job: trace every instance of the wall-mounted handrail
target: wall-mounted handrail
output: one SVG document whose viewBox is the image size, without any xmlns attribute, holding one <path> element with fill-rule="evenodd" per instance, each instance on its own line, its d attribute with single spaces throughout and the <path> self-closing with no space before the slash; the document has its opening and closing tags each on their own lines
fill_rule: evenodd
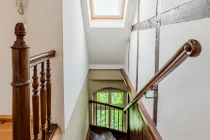
<svg viewBox="0 0 210 140">
<path fill-rule="evenodd" d="M 50 50 L 52 51 L 45 52 L 34 56 L 30 57 L 30 68 L 36 65 L 46 61 L 47 60 L 51 59 L 51 58 L 55 57 L 56 51 L 54 50 Z"/>
<path fill-rule="evenodd" d="M 201 44 L 196 40 L 190 40 L 184 44 L 171 58 L 154 76 L 142 89 L 134 98 L 124 109 L 124 111 L 126 111 L 141 99 L 143 95 L 144 95 L 151 90 L 153 86 L 155 86 L 160 82 L 175 69 L 185 60 L 189 57 L 196 57 L 200 55 L 202 48 L 201 49 Z"/>
<path fill-rule="evenodd" d="M 155 125 L 146 109 L 141 101 L 142 100 L 138 101 L 138 105 L 140 109 L 140 112 L 141 116 L 145 119 L 143 121 L 148 124 L 146 124 L 150 129 L 152 134 L 155 139 L 156 140 L 162 140 L 162 139 L 158 131 L 157 130 Z M 123 78 L 127 88 L 132 95 L 135 96 L 137 95 L 137 93 L 132 84 L 127 75 L 123 69 L 119 70 L 121 71 L 122 77 Z"/>
</svg>

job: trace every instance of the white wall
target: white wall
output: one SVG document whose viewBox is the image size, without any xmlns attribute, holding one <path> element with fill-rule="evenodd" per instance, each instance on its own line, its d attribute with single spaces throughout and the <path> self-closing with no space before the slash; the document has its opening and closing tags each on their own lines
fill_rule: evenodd
<svg viewBox="0 0 210 140">
<path fill-rule="evenodd" d="M 130 80 L 134 87 L 135 89 L 136 85 L 136 66 L 137 58 L 136 60 L 137 54 L 137 31 L 135 31 L 131 33 L 130 40 L 130 46 L 129 61 L 129 73 L 128 75 Z"/>
<path fill-rule="evenodd" d="M 138 75 L 139 73 L 138 80 L 138 92 L 142 89 L 145 84 L 151 79 L 155 72 L 154 63 L 155 65 L 155 44 L 156 30 L 154 29 L 151 29 L 147 30 L 139 31 L 139 59 L 138 57 L 139 62 Z M 131 34 L 130 39 L 130 43 L 129 64 L 129 78 L 131 81 L 134 87 L 136 87 L 136 72 L 137 62 L 136 64 L 137 58 L 137 31 L 133 31 Z M 154 8 L 156 7 L 156 1 L 154 1 L 148 0 L 150 1 L 141 0 L 140 3 L 140 21 L 143 21 L 150 18 L 154 16 L 156 11 Z M 153 108 L 153 99 L 147 99 L 143 98 L 142 101 L 152 118 Z M 133 24 L 136 24 L 137 20 L 137 10 L 136 8 L 136 13 Z M 154 97 L 153 92 L 149 92 L 147 97 Z M 125 62 L 125 66 L 127 65 Z"/>
<path fill-rule="evenodd" d="M 86 41 L 85 37 L 83 20 L 81 8 L 81 4 L 79 0 L 63 0 L 63 42 L 64 64 L 64 96 L 65 106 L 64 104 L 65 110 L 65 128 L 67 128 L 68 123 L 71 118 L 75 105 L 86 77 L 88 70 L 88 59 L 86 45 Z"/>
<path fill-rule="evenodd" d="M 139 16 L 140 18 L 140 22 L 151 18 L 155 16 L 156 14 L 156 1 L 152 0 L 140 0 L 140 12 Z"/>
<path fill-rule="evenodd" d="M 64 120 L 63 116 L 64 112 L 63 107 L 63 72 L 63 64 L 62 59 L 63 55 L 62 42 L 62 5 L 61 1 L 56 1 L 46 0 L 44 1 L 29 1 L 28 7 L 26 10 L 25 19 L 26 17 L 27 34 L 26 39 L 31 48 L 30 49 L 30 54 L 32 55 L 55 49 L 57 53 L 56 54 L 56 58 L 52 60 L 52 65 L 51 63 L 52 71 L 52 122 L 58 123 L 63 129 L 64 123 L 63 125 Z M 1 49 L 0 54 L 1 58 L 0 65 L 2 66 L 0 70 L 0 75 L 1 79 L 0 82 L 1 86 L 0 99 L 0 115 L 11 115 L 12 111 L 12 88 L 10 84 L 12 78 L 11 73 L 12 72 L 11 65 L 11 49 L 9 48 L 13 43 L 15 39 L 14 31 L 15 23 L 23 21 L 18 14 L 15 1 L 4 1 L 0 6 L 0 15 L 1 19 L 0 26 L 0 36 L 1 40 L 0 43 Z"/>
<path fill-rule="evenodd" d="M 138 92 L 145 86 L 150 79 L 154 76 L 155 70 L 155 46 L 156 30 L 154 29 L 150 29 L 148 30 L 144 30 L 140 31 L 139 40 L 139 61 L 138 71 L 139 73 L 138 80 L 139 78 L 138 85 Z M 143 96 L 142 101 L 151 117 L 152 117 L 153 113 L 153 99 L 147 99 L 144 97 Z M 147 97 L 152 97 L 154 96 L 154 92 L 152 91 L 148 93 L 147 92 Z"/>
<path fill-rule="evenodd" d="M 70 120 L 67 128 L 65 133 L 62 134 L 62 136 L 61 140 L 85 140 L 89 126 L 89 112 L 88 91 L 88 75 L 87 77 L 82 88 L 74 109 L 72 115 L 71 120 Z"/>
<path fill-rule="evenodd" d="M 158 124 L 158 128 L 160 132 L 164 139 L 177 140 L 188 140 L 209 139 L 210 122 L 208 122 L 210 115 L 209 88 L 208 90 L 209 85 L 210 73 L 209 75 L 210 68 L 208 65 L 210 50 L 209 34 L 210 30 L 208 26 L 210 23 L 210 19 L 205 19 L 197 21 L 184 23 L 167 26 L 163 26 L 161 29 L 161 41 L 160 58 L 160 65 L 162 66 L 181 45 L 189 39 L 196 39 L 200 41 L 202 46 L 202 52 L 200 56 L 196 58 L 189 58 L 160 84 L 159 93 L 159 103 Z"/>
<path fill-rule="evenodd" d="M 210 23 L 210 18 L 206 19 L 182 23 L 164 26 L 161 27 L 160 46 L 160 69 L 176 51 L 183 44 L 189 39 L 196 39 L 200 41 L 203 49 L 201 55 L 196 58 L 190 58 L 188 59 L 170 75 L 160 83 L 159 90 L 158 120 L 158 129 L 163 139 L 170 140 L 200 140 L 209 139 L 209 135 L 208 130 L 210 130 L 210 126 L 208 122 L 210 115 L 210 103 L 208 99 L 210 98 L 208 87 L 210 76 L 209 72 L 210 68 L 207 63 L 210 58 L 210 50 L 209 35 L 210 29 L 207 27 Z M 139 91 L 145 83 L 154 75 L 155 39 L 155 29 L 149 29 L 140 31 L 139 42 L 139 83 L 138 87 Z M 136 77 L 136 54 L 137 30 L 131 33 L 130 41 L 131 40 L 129 73 L 129 77 L 135 87 Z M 151 1 L 141 0 L 141 6 L 146 6 L 141 9 L 140 17 L 140 21 L 144 20 L 152 16 L 154 12 L 154 2 L 152 5 Z M 175 1 L 171 0 L 162 0 L 162 12 L 191 1 L 192 0 L 179 0 Z M 151 117 L 152 117 L 153 104 L 153 100 L 146 100 L 143 98 L 142 100 Z M 150 3 L 152 7 L 147 7 Z M 148 96 L 152 95 L 150 92 Z"/>
</svg>

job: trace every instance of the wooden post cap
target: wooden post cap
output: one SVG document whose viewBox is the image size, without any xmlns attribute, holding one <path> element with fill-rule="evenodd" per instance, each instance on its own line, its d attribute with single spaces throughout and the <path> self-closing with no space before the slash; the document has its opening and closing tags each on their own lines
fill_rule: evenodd
<svg viewBox="0 0 210 140">
<path fill-rule="evenodd" d="M 14 32 L 16 36 L 16 40 L 11 48 L 15 48 L 17 49 L 20 48 L 18 49 L 25 48 L 29 48 L 26 43 L 25 39 L 26 33 L 26 28 L 24 24 L 22 23 L 17 23 L 15 27 L 15 31 Z"/>
<path fill-rule="evenodd" d="M 25 36 L 26 34 L 26 28 L 24 24 L 22 23 L 17 23 L 15 27 L 15 35 L 18 36 Z"/>
</svg>

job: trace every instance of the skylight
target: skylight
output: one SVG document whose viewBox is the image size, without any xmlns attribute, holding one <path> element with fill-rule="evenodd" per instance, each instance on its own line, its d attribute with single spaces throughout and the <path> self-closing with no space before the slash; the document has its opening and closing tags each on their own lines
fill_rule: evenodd
<svg viewBox="0 0 210 140">
<path fill-rule="evenodd" d="M 124 12 L 124 8 L 125 0 L 90 0 L 91 17 L 93 19 L 123 19 Z"/>
</svg>

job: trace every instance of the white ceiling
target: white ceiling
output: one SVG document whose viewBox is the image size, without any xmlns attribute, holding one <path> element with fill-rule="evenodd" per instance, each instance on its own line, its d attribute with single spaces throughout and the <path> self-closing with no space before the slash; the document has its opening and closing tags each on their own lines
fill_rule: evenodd
<svg viewBox="0 0 210 140">
<path fill-rule="evenodd" d="M 81 0 L 82 2 L 83 15 L 85 27 L 86 36 L 88 51 L 89 60 L 89 64 L 103 65 L 104 64 L 108 65 L 113 64 L 119 65 L 120 64 L 124 64 L 124 61 L 126 53 L 126 48 L 129 41 L 130 34 L 135 12 L 137 1 L 138 0 L 128 0 L 126 13 L 125 20 L 117 21 L 113 20 L 111 21 L 107 21 L 101 20 L 100 22 L 96 21 L 92 21 L 95 22 L 99 22 L 96 24 L 92 24 L 90 19 L 89 12 L 89 8 L 88 4 L 89 0 Z M 106 26 L 105 22 L 109 22 L 108 26 Z M 122 22 L 121 25 L 117 23 Z M 104 26 L 100 26 L 100 24 L 102 25 Z M 124 26 L 119 26 L 122 25 Z"/>
</svg>

